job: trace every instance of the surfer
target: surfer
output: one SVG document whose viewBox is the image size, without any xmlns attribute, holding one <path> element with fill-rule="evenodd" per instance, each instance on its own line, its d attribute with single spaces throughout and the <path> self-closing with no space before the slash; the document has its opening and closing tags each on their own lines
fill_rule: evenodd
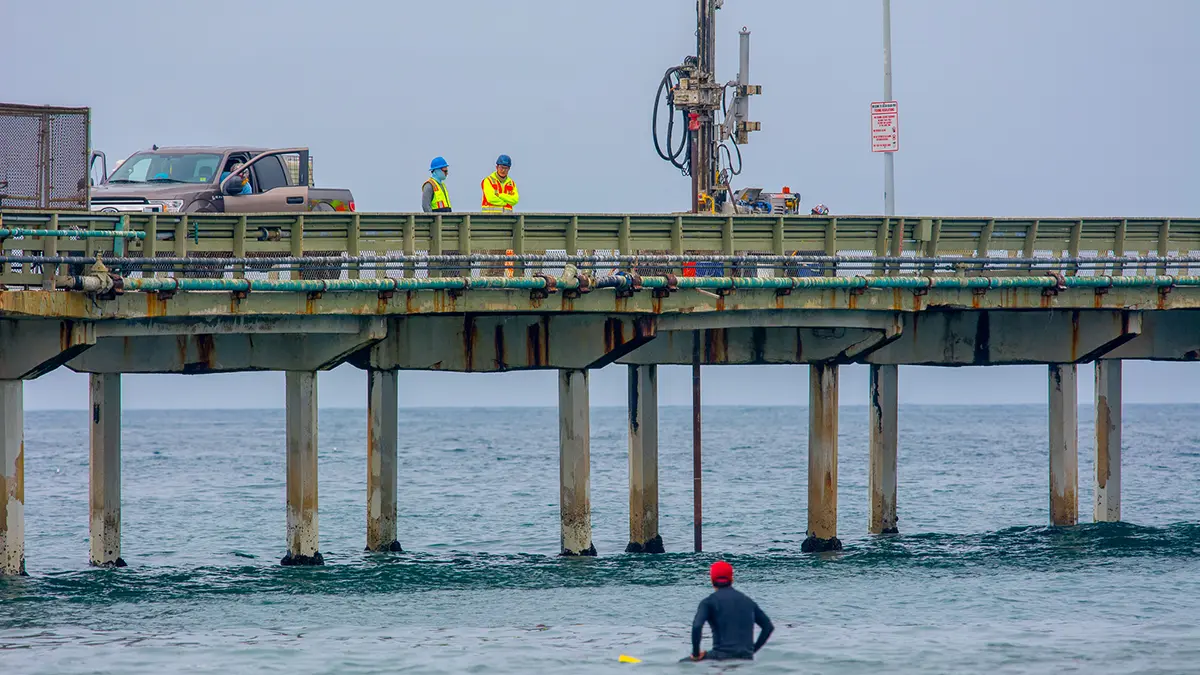
<svg viewBox="0 0 1200 675">
<path fill-rule="evenodd" d="M 692 650 L 689 658 L 693 661 L 708 660 L 753 659 L 755 653 L 765 645 L 773 631 L 773 625 L 767 616 L 752 599 L 732 587 L 733 567 L 725 561 L 718 561 L 711 566 L 710 576 L 714 591 L 700 602 L 692 627 Z M 706 652 L 700 650 L 703 626 L 707 622 L 712 628 L 712 649 Z M 753 640 L 754 624 L 759 625 L 760 631 L 757 640 Z"/>
</svg>

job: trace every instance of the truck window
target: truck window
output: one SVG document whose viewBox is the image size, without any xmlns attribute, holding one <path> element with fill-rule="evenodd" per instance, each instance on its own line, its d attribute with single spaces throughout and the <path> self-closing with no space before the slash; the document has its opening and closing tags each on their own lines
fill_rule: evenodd
<svg viewBox="0 0 1200 675">
<path fill-rule="evenodd" d="M 278 156 L 270 156 L 256 162 L 253 167 L 257 178 L 259 191 L 264 192 L 277 187 L 284 187 L 288 186 L 288 180 Z"/>
<path fill-rule="evenodd" d="M 166 181 L 180 183 L 206 183 L 211 181 L 215 170 L 220 160 L 220 155 L 205 153 L 141 152 L 133 155 L 116 169 L 109 180 L 115 183 L 135 183 L 155 181 Z"/>
</svg>

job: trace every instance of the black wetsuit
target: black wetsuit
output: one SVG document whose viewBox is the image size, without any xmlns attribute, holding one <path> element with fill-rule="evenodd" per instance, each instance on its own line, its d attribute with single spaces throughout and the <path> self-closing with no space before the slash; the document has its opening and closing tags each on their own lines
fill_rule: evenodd
<svg viewBox="0 0 1200 675">
<path fill-rule="evenodd" d="M 707 622 L 711 625 L 713 646 L 706 655 L 706 659 L 752 659 L 755 653 L 766 643 L 774 628 L 770 620 L 752 599 L 728 585 L 718 589 L 701 601 L 694 619 L 692 629 L 692 656 L 699 656 L 703 625 Z M 755 623 L 761 628 L 756 642 L 753 638 Z"/>
</svg>

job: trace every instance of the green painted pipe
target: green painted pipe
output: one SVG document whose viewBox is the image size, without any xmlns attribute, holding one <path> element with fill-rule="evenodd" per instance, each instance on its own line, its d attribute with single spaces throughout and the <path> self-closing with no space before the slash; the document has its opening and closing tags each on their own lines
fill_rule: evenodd
<svg viewBox="0 0 1200 675">
<path fill-rule="evenodd" d="M 145 239 L 145 232 L 141 231 L 103 230 L 63 230 L 11 228 L 0 228 L 0 238 L 20 236 L 55 237 L 103 238 L 138 239 Z"/>
</svg>

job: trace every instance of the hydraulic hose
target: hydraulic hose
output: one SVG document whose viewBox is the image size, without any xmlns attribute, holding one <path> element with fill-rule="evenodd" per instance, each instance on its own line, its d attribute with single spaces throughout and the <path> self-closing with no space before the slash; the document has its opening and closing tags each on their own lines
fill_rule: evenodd
<svg viewBox="0 0 1200 675">
<path fill-rule="evenodd" d="M 679 66 L 675 66 L 666 71 L 656 92 L 652 120 L 652 134 L 655 148 L 658 155 L 678 169 L 685 175 L 690 175 L 691 134 L 686 131 L 687 127 L 686 111 L 678 111 L 685 130 L 680 141 L 678 148 L 673 147 L 674 130 L 676 109 L 669 96 L 674 84 L 673 78 L 678 79 Z M 666 151 L 660 141 L 658 129 L 660 104 L 666 100 L 669 111 L 665 143 Z"/>
</svg>

